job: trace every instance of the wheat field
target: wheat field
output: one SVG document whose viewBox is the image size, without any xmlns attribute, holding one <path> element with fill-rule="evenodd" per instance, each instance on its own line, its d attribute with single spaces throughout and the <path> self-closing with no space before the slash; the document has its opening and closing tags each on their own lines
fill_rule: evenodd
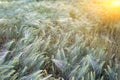
<svg viewBox="0 0 120 80">
<path fill-rule="evenodd" d="M 110 9 L 102 4 L 102 3 L 96 0 L 91 1 L 89 0 L 32 0 L 0 0 L 0 80 L 119 80 L 120 78 L 120 20 L 120 14 L 118 13 L 120 10 Z"/>
</svg>

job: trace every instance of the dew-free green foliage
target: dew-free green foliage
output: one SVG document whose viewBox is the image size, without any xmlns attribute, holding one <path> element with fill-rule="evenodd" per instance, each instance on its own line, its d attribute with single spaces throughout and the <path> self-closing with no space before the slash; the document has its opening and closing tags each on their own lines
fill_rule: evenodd
<svg viewBox="0 0 120 80">
<path fill-rule="evenodd" d="M 119 21 L 116 23 L 110 23 L 112 22 L 107 23 L 100 19 L 98 15 L 92 13 L 91 9 L 88 5 L 87 0 L 82 1 L 76 0 L 59 1 L 55 0 L 13 0 L 1 0 L 0 5 L 0 80 L 120 80 L 120 71 L 119 73 L 120 67 L 119 63 L 120 51 L 120 35 L 119 37 L 120 31 L 120 25 Z"/>
</svg>

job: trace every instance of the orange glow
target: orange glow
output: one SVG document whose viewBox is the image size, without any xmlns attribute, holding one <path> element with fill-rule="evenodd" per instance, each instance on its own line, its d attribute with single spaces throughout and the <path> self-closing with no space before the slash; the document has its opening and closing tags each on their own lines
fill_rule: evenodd
<svg viewBox="0 0 120 80">
<path fill-rule="evenodd" d="M 96 13 L 99 17 L 100 15 L 100 19 L 101 17 L 103 21 L 116 21 L 120 20 L 120 0 L 102 0 L 104 1 L 101 0 L 95 3 L 92 4 L 94 5 L 92 9 L 94 9 L 95 15 Z"/>
</svg>

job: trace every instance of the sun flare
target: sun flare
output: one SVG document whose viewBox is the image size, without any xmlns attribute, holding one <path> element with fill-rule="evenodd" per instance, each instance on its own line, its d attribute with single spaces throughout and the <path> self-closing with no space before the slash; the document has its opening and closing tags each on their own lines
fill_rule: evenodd
<svg viewBox="0 0 120 80">
<path fill-rule="evenodd" d="M 112 1 L 112 5 L 115 6 L 120 7 L 120 1 Z"/>
<path fill-rule="evenodd" d="M 93 11 L 93 13 L 98 15 L 103 21 L 119 21 L 120 19 L 120 0 L 103 0 L 105 1 L 102 0 L 98 1 L 100 0 L 97 1 L 90 5 L 92 6 L 92 7 L 90 11 Z"/>
</svg>

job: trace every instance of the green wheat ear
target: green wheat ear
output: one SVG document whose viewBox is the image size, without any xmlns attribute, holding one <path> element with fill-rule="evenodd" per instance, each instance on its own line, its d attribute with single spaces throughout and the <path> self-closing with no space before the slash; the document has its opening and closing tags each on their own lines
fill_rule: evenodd
<svg viewBox="0 0 120 80">
<path fill-rule="evenodd" d="M 13 40 L 5 44 L 5 46 L 7 50 L 11 50 L 15 48 L 15 43 L 16 45 L 15 40 Z"/>
</svg>

